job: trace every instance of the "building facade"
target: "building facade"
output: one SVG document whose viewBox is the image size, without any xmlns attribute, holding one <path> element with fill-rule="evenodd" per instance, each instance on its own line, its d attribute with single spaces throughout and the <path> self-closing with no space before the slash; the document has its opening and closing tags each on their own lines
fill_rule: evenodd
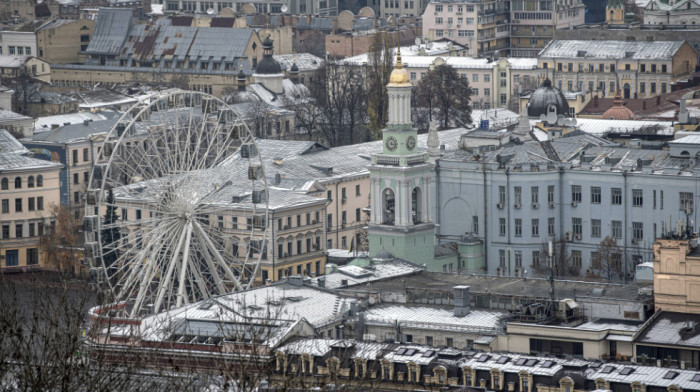
<svg viewBox="0 0 700 392">
<path fill-rule="evenodd" d="M 696 240 L 689 238 L 682 240 L 660 238 L 653 244 L 654 256 L 654 296 L 656 310 L 672 312 L 700 314 L 700 259 Z M 693 226 L 687 229 L 694 230 Z"/>
<path fill-rule="evenodd" d="M 698 53 L 685 41 L 619 41 L 605 40 L 589 41 L 567 40 L 554 40 L 538 56 L 538 67 L 547 71 L 547 76 L 561 91 L 598 91 L 606 97 L 614 97 L 619 86 L 624 99 L 652 97 L 672 91 L 677 82 L 686 78 L 695 70 Z"/>
<path fill-rule="evenodd" d="M 52 268 L 56 267 L 47 265 L 47 256 L 40 246 L 40 238 L 50 230 L 54 214 L 53 207 L 59 205 L 60 188 L 59 190 L 61 164 L 37 159 L 26 156 L 30 152 L 25 148 L 5 130 L 0 130 L 0 199 L 1 203 L 0 218 L 0 269 L 19 270 L 27 270 L 33 268 Z"/>
</svg>

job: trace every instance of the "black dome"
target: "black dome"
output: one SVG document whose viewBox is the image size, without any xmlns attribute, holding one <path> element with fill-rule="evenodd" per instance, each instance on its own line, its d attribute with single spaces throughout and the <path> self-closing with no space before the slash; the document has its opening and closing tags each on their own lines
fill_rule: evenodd
<svg viewBox="0 0 700 392">
<path fill-rule="evenodd" d="M 552 111 L 559 115 L 569 116 L 569 106 L 567 101 L 562 92 L 558 89 L 554 87 L 549 79 L 545 79 L 541 87 L 540 87 L 533 92 L 530 98 L 528 106 L 528 116 L 539 118 L 541 114 L 546 114 Z"/>
<path fill-rule="evenodd" d="M 282 72 L 280 64 L 271 57 L 264 57 L 258 64 L 256 71 L 257 74 L 278 74 Z"/>
<path fill-rule="evenodd" d="M 294 73 L 298 73 L 299 71 L 299 69 L 296 63 L 297 62 L 294 62 L 290 70 L 290 72 Z"/>
<path fill-rule="evenodd" d="M 255 72 L 258 74 L 278 74 L 282 72 L 280 64 L 272 57 L 273 51 L 273 41 L 268 33 L 268 35 L 263 43 L 263 58 L 258 64 Z"/>
</svg>

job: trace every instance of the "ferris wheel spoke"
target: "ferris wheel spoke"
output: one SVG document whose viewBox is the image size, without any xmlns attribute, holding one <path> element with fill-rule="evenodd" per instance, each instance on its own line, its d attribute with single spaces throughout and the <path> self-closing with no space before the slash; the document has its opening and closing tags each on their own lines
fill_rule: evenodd
<svg viewBox="0 0 700 392">
<path fill-rule="evenodd" d="M 159 288 L 154 306 L 154 310 L 157 314 L 163 302 L 163 298 L 165 294 L 171 287 L 169 287 L 171 284 L 171 279 L 174 271 L 179 262 L 179 257 L 185 238 L 187 234 L 187 231 L 180 228 L 180 233 L 178 241 L 176 246 L 175 246 L 172 258 L 169 263 L 165 276 Z"/>
<path fill-rule="evenodd" d="M 213 260 L 211 255 L 215 255 L 220 254 L 219 249 L 211 249 L 206 242 L 207 237 L 199 235 L 200 230 L 195 230 L 195 234 L 197 232 L 198 242 L 204 242 L 202 245 L 201 253 L 206 263 L 210 273 L 212 282 L 217 288 L 219 294 L 223 294 L 227 292 L 223 279 L 219 275 L 218 269 Z M 195 224 L 197 227 L 198 225 L 196 222 Z"/>
<path fill-rule="evenodd" d="M 218 252 L 214 252 L 214 256 L 220 264 L 220 266 L 224 271 L 227 278 L 233 282 L 237 290 L 242 290 L 243 288 L 239 280 L 235 275 L 226 262 Z M 194 226 L 203 240 L 208 243 L 208 247 L 215 249 L 214 245 L 211 243 L 211 239 L 206 235 L 200 225 L 196 221 Z"/>
<path fill-rule="evenodd" d="M 186 297 L 185 288 L 185 281 L 189 257 L 190 246 L 192 231 L 192 222 L 188 222 L 186 229 L 185 247 L 183 252 L 180 275 L 178 292 L 177 297 L 176 307 L 181 307 L 183 300 L 187 303 L 188 302 Z"/>
</svg>

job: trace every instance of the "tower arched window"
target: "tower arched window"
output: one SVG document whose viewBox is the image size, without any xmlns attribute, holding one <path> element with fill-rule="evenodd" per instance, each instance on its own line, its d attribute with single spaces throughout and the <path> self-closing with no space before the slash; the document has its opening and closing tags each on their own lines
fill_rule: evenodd
<svg viewBox="0 0 700 392">
<path fill-rule="evenodd" d="M 412 209 L 412 219 L 414 224 L 422 223 L 423 220 L 422 215 L 422 191 L 420 187 L 415 187 L 412 192 L 411 200 L 412 204 L 411 203 Z"/>
<path fill-rule="evenodd" d="M 395 195 L 392 189 L 388 188 L 384 190 L 382 198 L 382 224 L 391 225 L 395 225 Z"/>
<path fill-rule="evenodd" d="M 21 189 L 22 187 L 22 181 L 21 177 L 16 177 L 14 183 L 15 183 L 14 185 L 15 189 Z"/>
</svg>

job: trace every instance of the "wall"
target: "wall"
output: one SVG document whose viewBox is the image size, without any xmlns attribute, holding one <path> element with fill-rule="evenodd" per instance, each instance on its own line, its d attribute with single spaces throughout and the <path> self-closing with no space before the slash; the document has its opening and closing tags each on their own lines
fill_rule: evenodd
<svg viewBox="0 0 700 392">
<path fill-rule="evenodd" d="M 61 64 L 78 63 L 80 60 L 78 52 L 86 48 L 93 33 L 95 25 L 95 20 L 81 19 L 53 28 L 49 27 L 41 29 L 37 32 L 37 44 L 38 50 L 36 54 L 39 58 L 51 64 Z"/>
<path fill-rule="evenodd" d="M 654 258 L 654 296 L 656 310 L 700 314 L 700 255 L 695 248 L 691 248 L 688 240 L 673 240 L 659 239 L 653 244 Z"/>
</svg>

